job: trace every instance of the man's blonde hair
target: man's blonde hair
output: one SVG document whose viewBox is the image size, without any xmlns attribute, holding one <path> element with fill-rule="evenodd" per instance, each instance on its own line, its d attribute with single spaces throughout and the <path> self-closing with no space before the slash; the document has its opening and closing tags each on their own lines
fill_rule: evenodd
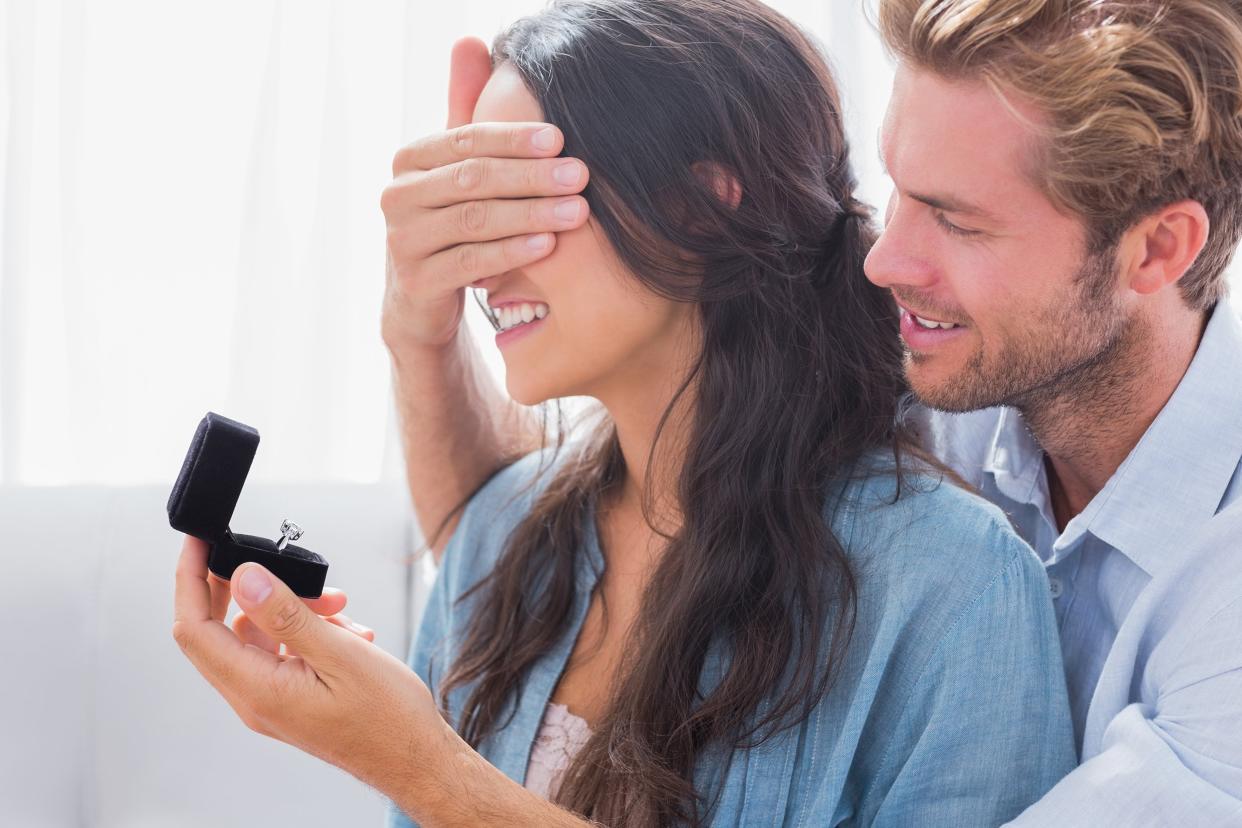
<svg viewBox="0 0 1242 828">
<path fill-rule="evenodd" d="M 1182 297 L 1195 309 L 1207 309 L 1228 293 L 1224 272 L 1242 235 L 1242 0 L 879 0 L 879 25 L 888 47 L 901 59 L 951 79 L 981 79 L 1004 97 L 1015 93 L 1044 114 L 1035 169 L 1037 183 L 1059 208 L 1082 216 L 1088 225 L 1092 253 L 1106 252 L 1138 220 L 1173 202 L 1190 198 L 1204 205 L 1212 226 L 1202 253 L 1180 282 Z"/>
</svg>

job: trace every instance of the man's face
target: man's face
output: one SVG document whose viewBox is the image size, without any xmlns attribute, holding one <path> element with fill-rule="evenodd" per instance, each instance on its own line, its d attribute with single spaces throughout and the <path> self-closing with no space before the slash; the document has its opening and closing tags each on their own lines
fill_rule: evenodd
<svg viewBox="0 0 1242 828">
<path fill-rule="evenodd" d="M 898 70 L 881 140 L 881 154 L 895 187 L 886 211 L 886 229 L 866 260 L 866 273 L 873 283 L 890 289 L 902 310 L 902 336 L 907 349 L 906 370 L 912 389 L 923 402 L 943 410 L 962 411 L 1003 404 L 1027 407 L 1048 396 L 1061 395 L 1119 352 L 1127 333 L 1112 256 L 1088 257 L 1084 222 L 1060 212 L 1031 179 L 1037 143 L 1032 125 L 1040 114 L 1012 101 L 1008 104 L 982 82 L 952 80 L 903 64 Z"/>
</svg>

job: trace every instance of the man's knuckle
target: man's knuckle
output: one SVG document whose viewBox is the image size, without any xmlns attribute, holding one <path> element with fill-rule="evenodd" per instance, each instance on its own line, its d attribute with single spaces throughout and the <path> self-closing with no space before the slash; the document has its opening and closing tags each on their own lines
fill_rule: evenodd
<svg viewBox="0 0 1242 828">
<path fill-rule="evenodd" d="M 525 263 L 529 260 L 521 256 L 522 250 L 519 239 L 511 238 L 497 243 L 495 250 L 496 267 L 498 272 L 503 272 Z"/>
<path fill-rule="evenodd" d="M 479 233 L 486 225 L 488 220 L 489 208 L 486 202 L 478 201 L 463 203 L 458 210 L 458 222 L 459 228 L 464 234 L 473 235 Z"/>
<path fill-rule="evenodd" d="M 473 274 L 477 273 L 480 258 L 477 245 L 469 244 L 458 246 L 454 253 L 454 258 L 457 270 L 462 273 L 467 274 Z"/>
<path fill-rule="evenodd" d="M 453 178 L 456 188 L 463 193 L 468 193 L 480 187 L 487 171 L 486 163 L 480 159 L 468 159 L 456 165 L 453 172 Z"/>
<path fill-rule="evenodd" d="M 451 130 L 449 137 L 449 145 L 454 155 L 459 158 L 468 158 L 473 154 L 477 136 L 477 128 L 471 124 Z"/>
<path fill-rule="evenodd" d="M 283 638 L 295 636 L 306 627 L 306 617 L 299 604 L 289 602 L 280 604 L 275 610 L 271 617 L 272 631 Z"/>
<path fill-rule="evenodd" d="M 385 186 L 381 192 L 379 201 L 381 210 L 387 217 L 395 212 L 402 195 L 399 184 L 394 183 Z"/>
<path fill-rule="evenodd" d="M 518 127 L 507 129 L 506 143 L 509 151 L 514 155 L 519 155 L 528 145 L 526 130 Z"/>
<path fill-rule="evenodd" d="M 543 216 L 543 206 L 540 201 L 531 200 L 526 203 L 526 220 L 528 227 L 532 228 L 537 226 L 540 222 Z"/>
<path fill-rule="evenodd" d="M 416 142 L 415 144 L 407 145 L 402 147 L 394 154 L 392 162 L 392 171 L 393 177 L 397 177 L 402 173 L 415 165 L 415 160 L 420 144 Z"/>
</svg>

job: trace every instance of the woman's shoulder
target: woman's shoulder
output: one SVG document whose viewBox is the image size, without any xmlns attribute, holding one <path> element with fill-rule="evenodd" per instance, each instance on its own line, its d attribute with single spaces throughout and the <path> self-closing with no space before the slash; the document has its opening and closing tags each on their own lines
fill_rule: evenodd
<svg viewBox="0 0 1242 828">
<path fill-rule="evenodd" d="M 893 605 L 918 606 L 932 599 L 938 604 L 966 604 L 976 600 L 1002 576 L 1034 594 L 1047 591 L 1046 573 L 1033 550 L 1022 540 L 1000 508 L 954 481 L 950 476 L 924 462 L 904 459 L 900 470 L 890 462 L 871 462 L 838 491 L 838 495 L 829 502 L 827 516 L 862 585 L 879 583 L 887 593 L 903 599 Z"/>
<path fill-rule="evenodd" d="M 577 447 L 574 443 L 567 442 L 561 446 L 548 446 L 522 456 L 498 469 L 479 487 L 464 507 L 461 518 L 446 546 L 440 566 L 441 576 L 457 586 L 457 593 L 467 588 L 494 567 L 511 533 L 533 509 L 538 498 Z"/>
</svg>

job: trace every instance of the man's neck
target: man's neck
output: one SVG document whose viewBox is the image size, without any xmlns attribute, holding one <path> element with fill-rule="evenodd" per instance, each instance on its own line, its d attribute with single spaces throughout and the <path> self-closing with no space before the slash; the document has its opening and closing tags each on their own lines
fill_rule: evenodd
<svg viewBox="0 0 1242 828">
<path fill-rule="evenodd" d="M 1082 512 L 1124 462 L 1173 395 L 1193 360 L 1206 322 L 1206 316 L 1195 317 L 1199 324 L 1136 327 L 1134 336 L 1115 357 L 1088 370 L 1078 377 L 1072 388 L 1019 407 L 1035 439 L 1045 453 L 1045 464 L 1053 512 L 1060 532 L 1077 515 Z"/>
</svg>

